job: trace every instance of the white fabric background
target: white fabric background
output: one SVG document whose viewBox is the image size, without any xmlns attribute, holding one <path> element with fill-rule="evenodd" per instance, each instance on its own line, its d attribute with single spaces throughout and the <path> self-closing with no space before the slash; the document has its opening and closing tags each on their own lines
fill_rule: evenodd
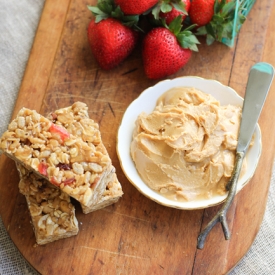
<svg viewBox="0 0 275 275">
<path fill-rule="evenodd" d="M 0 0 L 0 119 L 0 135 L 4 132 L 10 119 L 17 95 L 22 79 L 33 41 L 44 3 L 44 0 L 23 0 L 19 1 L 13 0 Z M 270 189 L 267 206 L 263 222 L 259 233 L 255 241 L 250 250 L 246 255 L 230 274 L 231 275 L 249 274 L 256 275 L 267 275 L 275 274 L 275 177 L 275 170 L 272 176 Z M 37 274 L 23 258 L 11 241 L 7 233 L 0 217 L 0 275 Z"/>
</svg>

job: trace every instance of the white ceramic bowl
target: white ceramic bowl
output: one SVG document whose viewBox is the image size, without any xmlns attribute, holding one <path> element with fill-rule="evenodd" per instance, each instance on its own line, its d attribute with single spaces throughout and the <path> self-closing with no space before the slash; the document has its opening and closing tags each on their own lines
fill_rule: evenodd
<svg viewBox="0 0 275 275">
<path fill-rule="evenodd" d="M 210 94 L 220 101 L 221 105 L 225 105 L 230 104 L 238 106 L 242 106 L 243 102 L 243 98 L 238 95 L 233 89 L 220 83 L 219 81 L 205 79 L 193 76 L 181 77 L 171 80 L 164 80 L 149 88 L 142 92 L 140 96 L 130 104 L 125 113 L 118 131 L 117 140 L 117 152 L 122 169 L 130 182 L 144 195 L 154 201 L 162 205 L 175 208 L 188 210 L 205 208 L 216 205 L 224 201 L 227 195 L 212 197 L 213 198 L 197 201 L 174 201 L 164 197 L 147 186 L 143 181 L 136 170 L 135 165 L 130 155 L 130 146 L 132 139 L 132 134 L 135 126 L 135 122 L 139 114 L 144 111 L 149 114 L 154 110 L 158 98 L 166 91 L 174 87 L 184 86 L 194 87 L 206 93 Z M 247 172 L 239 178 L 237 189 L 237 193 L 244 187 L 253 176 L 257 166 L 261 152 L 262 147 L 261 138 L 261 133 L 258 123 L 255 132 L 255 140 L 253 145 L 249 149 L 246 156 L 247 160 Z"/>
</svg>

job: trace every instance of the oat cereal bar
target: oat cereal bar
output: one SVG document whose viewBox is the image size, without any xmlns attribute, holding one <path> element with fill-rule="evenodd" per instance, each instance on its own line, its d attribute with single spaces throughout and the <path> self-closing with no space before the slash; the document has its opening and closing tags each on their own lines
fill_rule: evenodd
<svg viewBox="0 0 275 275">
<path fill-rule="evenodd" d="M 89 146 L 94 146 L 105 155 L 109 157 L 108 153 L 102 141 L 100 132 L 98 124 L 91 119 L 88 114 L 88 108 L 86 104 L 81 102 L 76 102 L 71 106 L 57 110 L 49 114 L 47 118 L 56 124 L 61 126 L 65 128 L 70 134 L 81 137 L 81 139 L 89 144 Z M 96 200 L 88 206 L 81 203 L 81 206 L 85 214 L 96 210 L 116 202 L 123 194 L 121 186 L 119 182 L 115 173 L 115 169 L 112 165 L 111 172 L 106 176 L 106 180 L 97 185 L 95 192 L 98 196 L 98 199 Z M 85 170 L 89 170 L 92 166 L 95 171 L 101 172 L 101 167 L 95 163 L 89 167 L 83 162 L 82 164 Z"/>
<path fill-rule="evenodd" d="M 77 200 L 83 205 L 88 207 L 96 203 L 102 195 L 107 185 L 106 179 L 109 173 L 114 173 L 113 166 L 104 146 L 103 146 L 97 124 L 89 122 L 85 116 L 80 111 L 78 115 L 84 120 L 79 119 L 78 125 L 82 125 L 82 132 L 77 131 L 71 117 L 70 113 L 62 115 L 57 113 L 57 124 L 39 114 L 35 111 L 26 108 L 22 108 L 15 119 L 9 124 L 8 129 L 1 138 L 0 143 L 0 149 L 8 156 L 17 162 L 20 162 L 26 169 L 34 172 L 43 177 L 54 185 L 58 187 L 64 192 Z M 76 103 L 71 107 L 77 114 L 77 110 L 84 107 L 82 103 Z M 67 130 L 61 125 L 67 125 Z"/>
<path fill-rule="evenodd" d="M 75 209 L 70 201 L 70 197 L 58 188 L 50 184 L 49 182 L 33 173 L 28 171 L 22 165 L 16 164 L 20 175 L 19 190 L 25 196 L 30 214 L 35 235 L 37 244 L 41 245 L 61 239 L 77 235 L 78 231 L 78 223 L 75 214 Z"/>
</svg>

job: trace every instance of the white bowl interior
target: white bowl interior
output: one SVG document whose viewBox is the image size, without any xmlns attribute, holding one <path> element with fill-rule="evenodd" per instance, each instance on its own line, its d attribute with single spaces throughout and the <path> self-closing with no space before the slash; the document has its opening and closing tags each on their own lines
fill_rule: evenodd
<svg viewBox="0 0 275 275">
<path fill-rule="evenodd" d="M 178 87 L 182 86 L 189 87 L 194 87 L 206 93 L 210 94 L 220 101 L 221 105 L 225 105 L 230 104 L 238 106 L 242 106 L 243 102 L 243 98 L 238 95 L 233 89 L 214 80 L 202 79 L 204 78 L 189 76 L 191 77 L 181 77 L 171 80 L 165 80 L 158 83 L 154 86 L 147 89 L 135 100 L 131 103 L 125 112 L 118 130 L 117 141 L 117 152 L 122 169 L 130 182 L 143 194 L 147 197 L 160 204 L 171 207 L 182 209 L 197 209 L 209 207 L 221 203 L 226 197 L 226 195 L 213 197 L 212 198 L 198 201 L 175 201 L 164 197 L 147 186 L 143 181 L 136 170 L 135 165 L 130 155 L 130 146 L 132 139 L 132 134 L 135 126 L 135 122 L 138 116 L 142 112 L 150 113 L 154 110 L 157 100 L 161 94 L 174 87 Z M 261 142 L 261 133 L 258 123 L 255 132 L 255 140 L 253 145 L 249 149 L 246 156 L 247 160 L 247 172 L 239 178 L 237 192 L 241 190 L 246 183 L 251 179 L 256 169 L 261 152 L 262 145 Z"/>
</svg>

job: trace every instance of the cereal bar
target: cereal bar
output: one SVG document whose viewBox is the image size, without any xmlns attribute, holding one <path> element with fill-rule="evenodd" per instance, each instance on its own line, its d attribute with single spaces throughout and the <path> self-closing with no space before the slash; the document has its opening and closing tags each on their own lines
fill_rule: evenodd
<svg viewBox="0 0 275 275">
<path fill-rule="evenodd" d="M 104 155 L 108 156 L 108 152 L 102 142 L 98 124 L 91 119 L 88 114 L 88 108 L 86 104 L 81 102 L 76 102 L 71 106 L 57 110 L 53 112 L 48 115 L 48 119 L 55 123 L 55 124 L 63 127 L 71 134 L 81 137 L 81 139 L 89 144 L 89 146 L 96 146 L 98 150 L 102 152 Z M 81 206 L 85 214 L 99 209 L 116 202 L 123 194 L 121 186 L 119 182 L 115 173 L 115 168 L 112 166 L 111 172 L 106 176 L 106 180 L 97 185 L 95 192 L 98 196 L 98 199 L 94 201 L 95 202 L 87 206 L 81 203 Z M 82 163 L 85 170 L 90 170 L 86 163 Z M 93 167 L 94 169 L 101 168 L 94 162 Z"/>
<path fill-rule="evenodd" d="M 115 172 L 105 147 L 103 146 L 97 124 L 88 119 L 86 114 L 82 114 L 83 107 L 83 103 L 76 103 L 70 108 L 79 115 L 79 122 L 75 123 L 71 113 L 62 114 L 57 114 L 56 123 L 46 118 L 34 111 L 26 108 L 22 108 L 15 119 L 9 124 L 8 129 L 1 138 L 0 149 L 11 158 L 20 163 L 28 170 L 30 170 L 45 178 L 54 185 L 59 187 L 62 191 L 71 196 L 87 207 L 96 204 L 106 188 L 107 183 L 106 180 L 108 174 Z M 82 126 L 81 132 L 75 125 Z M 62 126 L 66 125 L 67 129 Z"/>
<path fill-rule="evenodd" d="M 70 201 L 70 197 L 58 188 L 50 184 L 44 179 L 31 172 L 27 171 L 21 164 L 16 164 L 20 175 L 19 189 L 22 194 L 25 195 L 33 226 L 37 244 L 41 245 L 61 239 L 77 235 L 78 231 L 78 223 L 75 214 L 75 209 Z"/>
</svg>

